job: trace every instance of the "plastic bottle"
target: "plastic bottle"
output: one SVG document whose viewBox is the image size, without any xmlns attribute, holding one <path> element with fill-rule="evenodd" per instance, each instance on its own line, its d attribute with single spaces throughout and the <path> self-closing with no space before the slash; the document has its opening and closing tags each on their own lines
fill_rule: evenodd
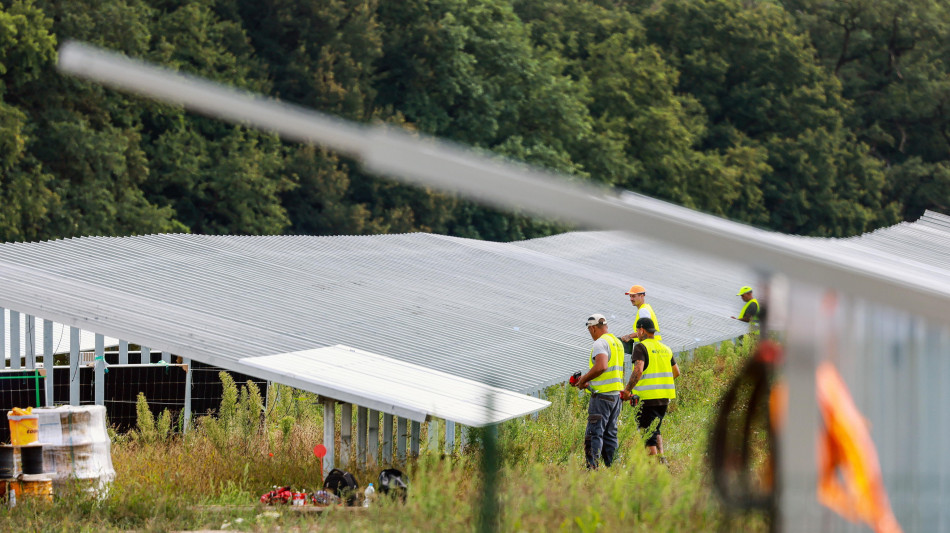
<svg viewBox="0 0 950 533">
<path fill-rule="evenodd" d="M 369 507 L 372 501 L 375 497 L 375 489 L 373 483 L 369 483 L 364 492 L 364 498 L 363 507 Z"/>
</svg>

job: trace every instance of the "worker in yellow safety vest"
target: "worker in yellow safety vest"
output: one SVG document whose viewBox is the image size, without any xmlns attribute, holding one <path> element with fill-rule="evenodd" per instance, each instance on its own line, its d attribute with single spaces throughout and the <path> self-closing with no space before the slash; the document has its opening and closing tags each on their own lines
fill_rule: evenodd
<svg viewBox="0 0 950 533">
<path fill-rule="evenodd" d="M 758 301 L 754 298 L 753 289 L 749 286 L 742 286 L 736 294 L 741 297 L 745 304 L 740 312 L 739 317 L 733 316 L 731 318 L 750 323 L 753 329 L 758 329 L 759 323 L 760 306 Z"/>
<path fill-rule="evenodd" d="M 638 338 L 636 332 L 636 322 L 641 318 L 650 318 L 657 332 L 655 336 L 656 341 L 663 339 L 659 333 L 659 327 L 656 315 L 651 305 L 645 302 L 645 298 L 646 292 L 644 287 L 640 285 L 633 285 L 625 294 L 629 296 L 630 301 L 633 306 L 637 308 L 637 314 L 634 320 L 633 333 L 620 337 L 623 343 L 638 342 Z"/>
<path fill-rule="evenodd" d="M 615 452 L 618 447 L 617 426 L 621 403 L 620 392 L 623 388 L 623 346 L 617 337 L 609 333 L 605 317 L 601 314 L 590 314 L 586 321 L 588 331 L 594 341 L 588 360 L 589 370 L 573 384 L 577 388 L 590 390 L 591 394 L 588 410 L 588 421 L 584 440 L 587 469 L 597 469 L 600 458 L 608 468 L 612 464 Z"/>
<path fill-rule="evenodd" d="M 680 375 L 680 371 L 670 348 L 655 338 L 655 327 L 651 318 L 639 318 L 636 325 L 639 342 L 634 347 L 632 357 L 633 369 L 629 380 L 621 394 L 622 400 L 633 399 L 639 402 L 639 410 L 637 416 L 638 427 L 642 430 L 648 430 L 656 420 L 656 425 L 645 444 L 649 455 L 660 454 L 662 462 L 663 444 L 661 434 L 661 426 L 670 401 L 676 397 L 674 379 Z"/>
</svg>

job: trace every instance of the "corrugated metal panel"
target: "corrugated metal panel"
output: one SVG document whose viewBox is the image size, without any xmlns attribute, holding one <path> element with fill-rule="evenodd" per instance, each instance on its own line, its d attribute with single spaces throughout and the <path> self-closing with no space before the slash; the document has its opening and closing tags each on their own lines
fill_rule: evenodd
<svg viewBox="0 0 950 533">
<path fill-rule="evenodd" d="M 706 262 L 701 256 L 617 233 L 595 231 L 508 244 L 417 234 L 357 237 L 156 235 L 124 238 L 91 237 L 47 242 L 0 245 L 0 303 L 6 307 L 249 374 L 241 358 L 342 344 L 517 392 L 532 393 L 560 381 L 585 365 L 590 339 L 582 322 L 590 312 L 602 312 L 611 319 L 612 332 L 630 332 L 633 310 L 623 292 L 634 283 L 644 284 L 659 317 L 666 342 L 678 350 L 739 336 L 746 326 L 727 317 L 739 309 L 736 287 L 752 282 L 749 269 L 719 261 Z"/>
<path fill-rule="evenodd" d="M 297 388 L 318 388 L 338 400 L 358 403 L 362 406 L 422 422 L 430 415 L 472 426 L 484 426 L 538 411 L 548 406 L 550 402 L 461 378 L 429 368 L 410 364 L 390 358 L 340 345 L 331 347 L 243 359 L 244 364 L 281 373 L 300 381 Z"/>
</svg>

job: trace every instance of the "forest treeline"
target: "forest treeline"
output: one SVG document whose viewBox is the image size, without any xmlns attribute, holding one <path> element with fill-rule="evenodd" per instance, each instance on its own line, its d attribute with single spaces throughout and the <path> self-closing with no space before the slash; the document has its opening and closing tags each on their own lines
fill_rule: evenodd
<svg viewBox="0 0 950 533">
<path fill-rule="evenodd" d="M 0 0 L 0 240 L 19 241 L 78 236 L 184 232 L 215 234 L 361 234 L 424 231 L 499 241 L 539 236 L 564 229 L 555 224 L 486 208 L 468 201 L 364 174 L 354 162 L 322 148 L 283 142 L 274 135 L 217 121 L 57 74 L 54 67 L 59 44 L 72 38 L 363 123 L 386 123 L 445 138 L 600 184 L 639 192 L 764 228 L 814 236 L 848 236 L 918 216 L 927 208 L 950 214 L 950 10 L 941 0 Z"/>
</svg>

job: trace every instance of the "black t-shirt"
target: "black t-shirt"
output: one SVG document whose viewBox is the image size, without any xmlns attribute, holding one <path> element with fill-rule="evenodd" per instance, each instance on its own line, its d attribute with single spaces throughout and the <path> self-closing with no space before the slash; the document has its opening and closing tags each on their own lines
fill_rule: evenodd
<svg viewBox="0 0 950 533">
<path fill-rule="evenodd" d="M 632 364 L 639 360 L 644 362 L 643 374 L 645 373 L 649 365 L 649 353 L 646 347 L 641 343 L 637 343 L 634 347 L 631 359 Z M 668 405 L 670 399 L 664 398 L 659 399 L 643 400 L 644 405 Z M 676 365 L 675 356 L 671 358 L 671 366 Z"/>
<path fill-rule="evenodd" d="M 747 318 L 751 319 L 756 317 L 759 312 L 759 307 L 757 302 L 750 302 L 748 306 L 745 310 L 746 311 L 743 315 L 739 317 L 740 319 Z"/>
</svg>

